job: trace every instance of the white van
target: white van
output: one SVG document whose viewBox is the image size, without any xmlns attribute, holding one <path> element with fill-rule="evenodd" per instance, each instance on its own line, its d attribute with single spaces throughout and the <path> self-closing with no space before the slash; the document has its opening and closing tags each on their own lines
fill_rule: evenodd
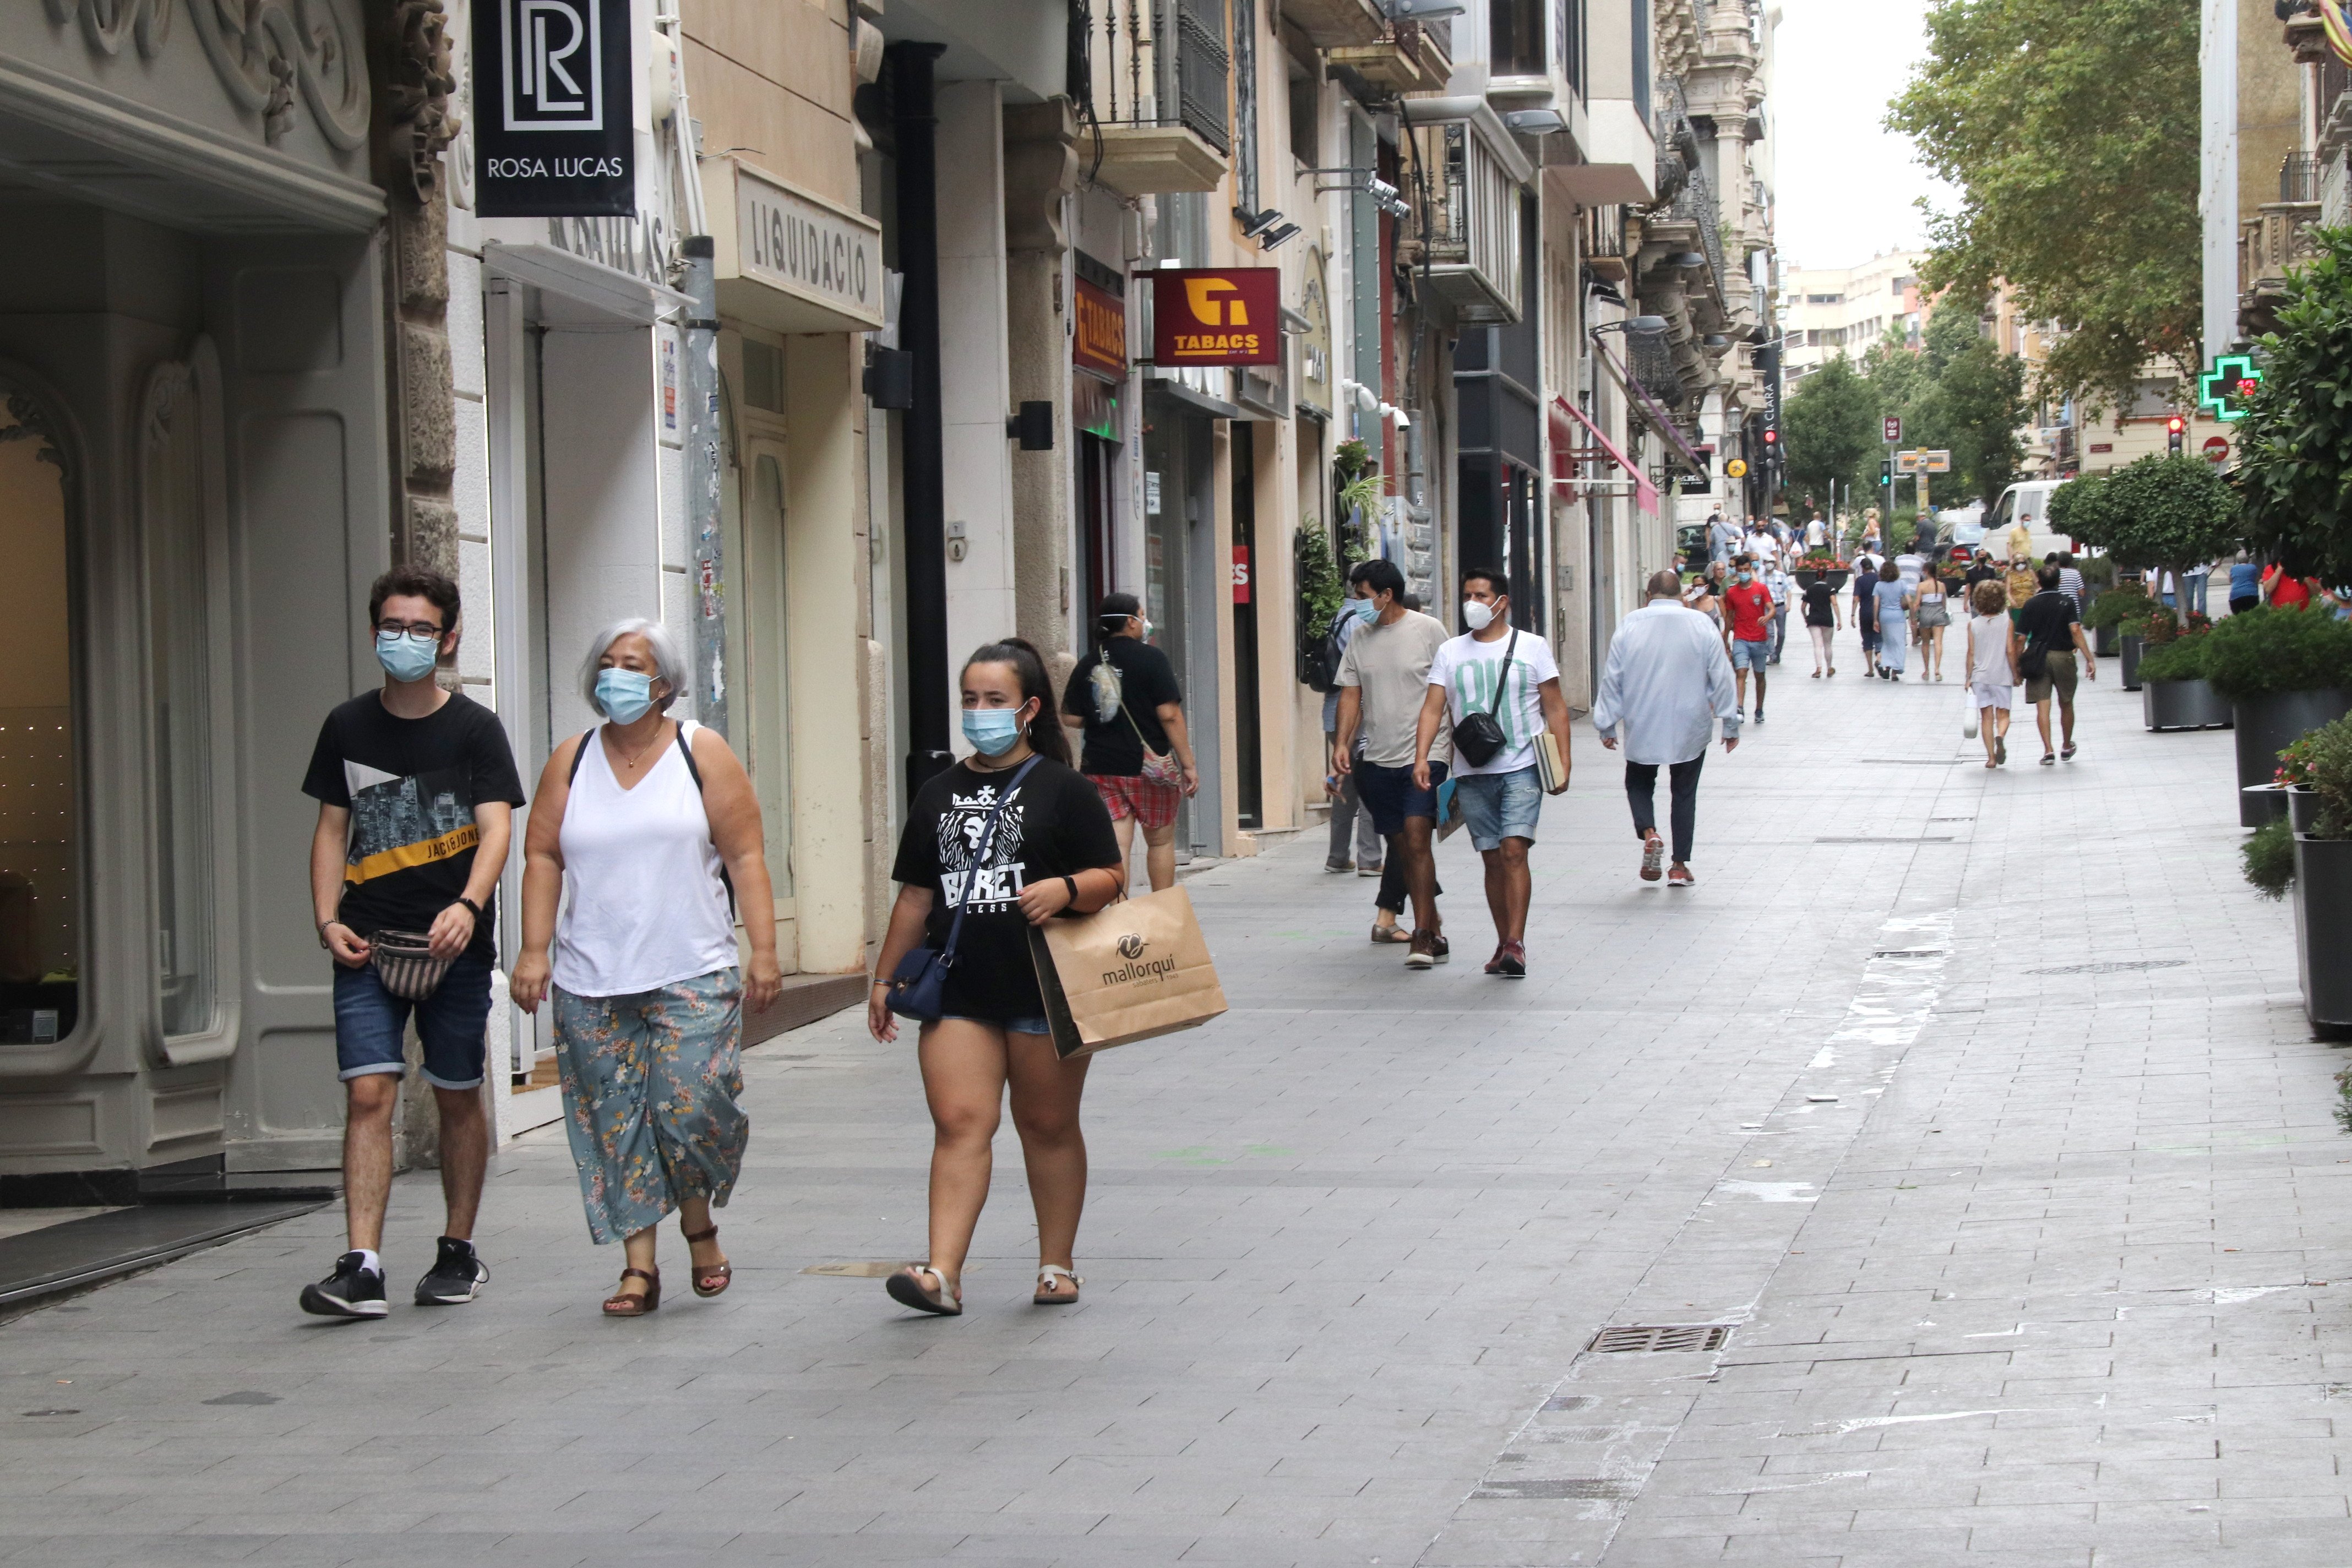
<svg viewBox="0 0 2352 1568">
<path fill-rule="evenodd" d="M 2016 523 L 2022 522 L 2032 537 L 2031 555 L 2038 561 L 2051 552 L 2071 549 L 2070 542 L 2049 523 L 2049 502 L 2053 492 L 2068 481 L 2063 479 L 2025 480 L 2010 486 L 1983 522 L 1983 546 L 1998 557 L 2007 557 L 2009 531 Z"/>
</svg>

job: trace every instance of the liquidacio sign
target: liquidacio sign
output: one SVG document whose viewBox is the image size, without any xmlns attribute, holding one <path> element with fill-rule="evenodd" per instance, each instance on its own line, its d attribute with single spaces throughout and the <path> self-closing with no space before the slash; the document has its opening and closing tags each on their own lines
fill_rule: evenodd
<svg viewBox="0 0 2352 1568">
<path fill-rule="evenodd" d="M 472 33 L 477 211 L 484 217 L 632 216 L 636 206 L 632 80 L 635 65 L 630 0 L 475 0 Z"/>
</svg>

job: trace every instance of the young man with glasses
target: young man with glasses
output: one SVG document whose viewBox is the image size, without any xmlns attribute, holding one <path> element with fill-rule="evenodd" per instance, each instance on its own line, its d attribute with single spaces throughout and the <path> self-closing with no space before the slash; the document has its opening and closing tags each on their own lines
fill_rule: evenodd
<svg viewBox="0 0 2352 1568">
<path fill-rule="evenodd" d="M 379 1319 L 387 1313 L 380 1246 L 393 1165 L 392 1122 L 404 1070 L 403 1040 L 412 1011 L 440 1115 L 441 1174 L 446 1215 L 436 1261 L 414 1291 L 419 1305 L 469 1302 L 488 1278 L 470 1240 L 487 1165 L 489 1133 L 483 1094 L 491 974 L 496 961 L 494 894 L 509 851 L 512 808 L 525 800 L 505 733 L 490 711 L 436 683 L 436 670 L 458 647 L 459 592 L 445 576 L 418 567 L 394 567 L 373 584 L 368 610 L 383 684 L 333 709 L 323 724 L 302 790 L 320 803 L 310 864 L 318 939 L 332 958 L 338 1067 L 348 1095 L 343 1168 L 349 1247 L 328 1278 L 301 1291 L 304 1311 L 342 1319 Z M 374 961 L 376 939 L 395 932 L 427 938 L 429 960 L 446 966 L 427 995 L 414 1001 L 389 989 Z"/>
</svg>

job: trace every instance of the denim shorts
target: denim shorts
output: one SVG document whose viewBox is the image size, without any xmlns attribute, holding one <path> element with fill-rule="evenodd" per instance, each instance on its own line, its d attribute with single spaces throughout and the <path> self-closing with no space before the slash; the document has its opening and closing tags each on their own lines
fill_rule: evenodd
<svg viewBox="0 0 2352 1568">
<path fill-rule="evenodd" d="M 1752 642 L 1735 638 L 1731 644 L 1731 662 L 1735 670 L 1748 669 L 1763 670 L 1772 647 L 1772 640 L 1768 637 Z"/>
<path fill-rule="evenodd" d="M 1460 775 L 1455 782 L 1455 801 L 1475 848 L 1483 854 L 1498 848 L 1505 838 L 1516 837 L 1533 843 L 1543 798 L 1537 770 L 1532 766 L 1506 773 Z"/>
<path fill-rule="evenodd" d="M 1051 1037 L 1050 1022 L 1043 1016 L 1000 1019 L 981 1018 L 965 1016 L 942 1014 L 940 1021 L 953 1020 L 971 1022 L 1010 1032 Z"/>
<path fill-rule="evenodd" d="M 1407 819 L 1420 816 L 1434 823 L 1437 814 L 1436 789 L 1447 777 L 1448 764 L 1435 761 L 1429 764 L 1433 788 L 1424 791 L 1416 786 L 1412 766 L 1390 767 L 1357 759 L 1354 769 L 1360 800 L 1371 816 L 1375 831 L 1384 838 L 1401 833 Z"/>
<path fill-rule="evenodd" d="M 418 1003 L 394 995 L 384 987 L 372 963 L 354 969 L 335 965 L 333 985 L 339 1077 L 345 1080 L 370 1074 L 404 1072 L 404 1032 L 413 1009 L 422 1048 L 425 1079 L 436 1088 L 457 1090 L 479 1087 L 485 1075 L 487 1023 L 490 1007 L 491 963 L 469 952 L 454 961 L 431 996 Z"/>
</svg>

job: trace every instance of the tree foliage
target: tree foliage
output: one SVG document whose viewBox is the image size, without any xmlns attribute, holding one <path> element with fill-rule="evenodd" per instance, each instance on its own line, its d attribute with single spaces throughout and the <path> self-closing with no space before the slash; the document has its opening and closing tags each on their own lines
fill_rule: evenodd
<svg viewBox="0 0 2352 1568">
<path fill-rule="evenodd" d="M 1960 190 L 1958 210 L 1931 216 L 1928 282 L 1979 294 L 2004 279 L 2027 318 L 2055 321 L 2068 332 L 2042 367 L 2041 391 L 2102 407 L 2127 405 L 2139 370 L 2149 357 L 2169 357 L 2186 377 L 2200 366 L 2199 9 L 2179 0 L 1930 0 L 1928 56 L 1891 106 L 1887 124 L 1912 136 L 1929 168 Z"/>
<path fill-rule="evenodd" d="M 1831 481 L 1835 480 L 1840 496 L 1875 489 L 1878 458 L 1882 448 L 1878 397 L 1842 352 L 1803 378 L 1784 405 L 1781 426 L 1790 488 L 1793 493 L 1811 493 L 1827 502 Z"/>
<path fill-rule="evenodd" d="M 2239 430 L 2240 458 L 2235 478 L 2243 500 L 2248 540 L 2298 575 L 2315 574 L 2332 584 L 2352 582 L 2352 228 L 2317 230 L 2318 256 L 2289 276 L 2276 331 L 2261 341 L 2263 375 Z"/>
<path fill-rule="evenodd" d="M 2053 524 L 2105 549 L 2123 566 L 2181 574 L 2236 549 L 2242 531 L 2238 496 L 2229 482 L 2201 458 L 2149 455 L 2098 480 L 2075 479 L 2055 492 L 2061 497 L 2087 484 L 2096 487 L 2085 497 L 2073 499 L 2063 512 L 2053 510 Z"/>
<path fill-rule="evenodd" d="M 1864 371 L 1883 413 L 1902 416 L 1905 447 L 1950 450 L 1953 470 L 1948 478 L 1932 479 L 1931 505 L 1973 495 L 1990 506 L 2015 477 L 2021 452 L 2014 432 L 2027 416 L 2024 362 L 2001 352 L 1979 331 L 1979 316 L 1963 296 L 1948 297 L 1930 313 L 1920 351 L 1913 353 L 1895 332 L 1864 353 Z"/>
</svg>

